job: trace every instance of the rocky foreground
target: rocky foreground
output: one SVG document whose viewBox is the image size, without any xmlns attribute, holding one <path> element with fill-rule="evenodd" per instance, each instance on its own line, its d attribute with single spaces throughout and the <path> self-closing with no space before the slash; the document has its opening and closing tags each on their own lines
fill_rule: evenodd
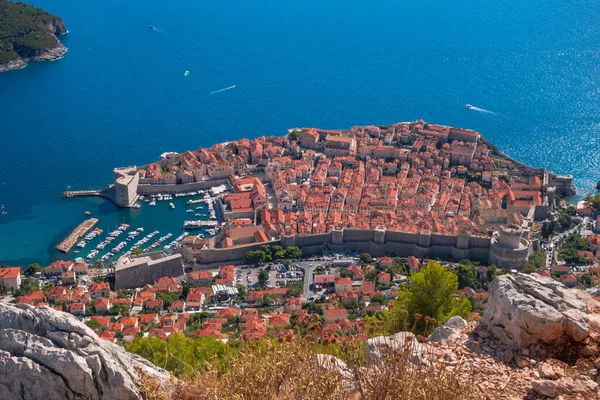
<svg viewBox="0 0 600 400">
<path fill-rule="evenodd" d="M 158 379 L 168 379 L 169 375 L 166 371 L 156 367 L 140 357 L 127 353 L 122 347 L 99 338 L 93 331 L 71 315 L 47 307 L 37 308 L 27 305 L 16 306 L 0 303 L 0 397 L 7 399 L 55 400 L 74 399 L 124 399 L 139 399 L 138 387 L 140 380 L 140 372 Z"/>
<path fill-rule="evenodd" d="M 526 399 L 549 398 L 572 399 L 600 399 L 600 350 L 600 303 L 586 292 L 568 289 L 560 283 L 537 275 L 516 274 L 501 276 L 494 281 L 490 290 L 487 308 L 481 320 L 469 324 L 460 317 L 453 317 L 443 326 L 436 329 L 429 338 L 421 341 L 409 332 L 401 332 L 390 337 L 378 337 L 367 340 L 366 349 L 368 368 L 377 368 L 377 360 L 383 356 L 382 352 L 397 349 L 408 351 L 414 365 L 434 364 L 451 369 L 462 376 L 464 382 L 472 382 L 473 398 L 496 399 Z M 322 365 L 328 369 L 337 368 L 343 375 L 348 373 L 343 362 L 329 357 Z"/>
<path fill-rule="evenodd" d="M 534 399 L 538 398 L 589 399 L 600 398 L 600 335 L 600 303 L 591 295 L 582 291 L 568 289 L 558 282 L 535 275 L 514 274 L 498 277 L 491 286 L 487 309 L 480 321 L 468 323 L 459 317 L 453 317 L 443 326 L 436 329 L 429 338 L 417 337 L 410 332 L 401 332 L 389 337 L 374 337 L 365 343 L 366 366 L 361 368 L 361 375 L 374 377 L 383 373 L 386 367 L 382 360 L 390 361 L 389 352 L 402 352 L 412 365 L 446 369 L 459 376 L 470 387 L 473 398 L 502 399 Z M 95 333 L 71 315 L 48 308 L 35 308 L 25 305 L 16 306 L 0 303 L 0 392 L 6 399 L 140 399 L 139 385 L 142 381 L 167 382 L 169 376 L 167 372 L 109 342 L 99 339 Z M 316 360 L 320 367 L 337 374 L 355 396 L 349 395 L 348 399 L 361 397 L 356 386 L 355 371 L 334 356 L 318 355 Z"/>
</svg>

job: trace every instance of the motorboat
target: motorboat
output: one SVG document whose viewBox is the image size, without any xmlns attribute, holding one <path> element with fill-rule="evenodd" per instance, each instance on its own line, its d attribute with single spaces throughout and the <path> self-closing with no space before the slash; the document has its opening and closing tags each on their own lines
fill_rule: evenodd
<svg viewBox="0 0 600 400">
<path fill-rule="evenodd" d="M 472 109 L 474 107 L 472 105 L 468 104 L 467 103 L 465 107 L 468 109 Z"/>
<path fill-rule="evenodd" d="M 175 209 L 175 205 L 173 203 L 169 203 L 169 207 L 172 209 Z"/>
</svg>

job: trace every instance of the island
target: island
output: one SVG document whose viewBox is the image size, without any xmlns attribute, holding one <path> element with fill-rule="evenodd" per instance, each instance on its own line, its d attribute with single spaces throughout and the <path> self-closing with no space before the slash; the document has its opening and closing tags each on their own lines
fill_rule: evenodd
<svg viewBox="0 0 600 400">
<path fill-rule="evenodd" d="M 556 174 L 543 168 L 532 168 L 508 157 L 476 131 L 420 121 L 384 125 L 356 126 L 346 130 L 333 130 L 313 128 L 291 129 L 285 137 L 263 136 L 251 140 L 241 139 L 181 153 L 165 153 L 153 164 L 114 169 L 114 185 L 103 192 L 73 192 L 65 195 L 104 195 L 123 207 L 133 207 L 142 196 L 157 201 L 198 191 L 212 191 L 211 201 L 220 224 L 209 237 L 187 236 L 176 248 L 195 270 L 251 261 L 263 245 L 300 248 L 303 256 L 347 249 L 376 256 L 435 258 L 459 260 L 467 259 L 508 269 L 523 269 L 530 255 L 540 250 L 540 232 L 543 222 L 555 219 L 555 207 L 560 197 L 574 194 L 572 176 Z"/>
<path fill-rule="evenodd" d="M 21 2 L 10 2 L 6 0 L 0 0 L 0 72 L 23 68 L 31 61 L 57 60 L 63 57 L 68 49 L 58 40 L 57 35 L 63 35 L 67 33 L 64 20 L 43 10 Z"/>
</svg>

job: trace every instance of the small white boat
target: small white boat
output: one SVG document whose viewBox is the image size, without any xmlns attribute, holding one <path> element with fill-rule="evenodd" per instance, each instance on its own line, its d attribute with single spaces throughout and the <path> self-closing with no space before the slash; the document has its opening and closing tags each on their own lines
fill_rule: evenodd
<svg viewBox="0 0 600 400">
<path fill-rule="evenodd" d="M 169 203 L 169 207 L 172 209 L 175 209 L 175 205 L 173 203 Z"/>
<path fill-rule="evenodd" d="M 149 206 L 156 206 L 156 200 L 152 200 L 149 204 Z"/>
<path fill-rule="evenodd" d="M 141 205 L 139 203 L 135 203 L 133 206 L 133 208 L 139 209 L 140 207 L 141 209 Z"/>
</svg>

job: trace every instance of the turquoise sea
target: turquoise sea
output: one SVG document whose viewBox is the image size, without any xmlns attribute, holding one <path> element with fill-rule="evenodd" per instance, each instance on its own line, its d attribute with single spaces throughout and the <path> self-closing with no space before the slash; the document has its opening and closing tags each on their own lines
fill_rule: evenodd
<svg viewBox="0 0 600 400">
<path fill-rule="evenodd" d="M 595 2 L 558 0 L 543 2 L 527 0 L 456 2 L 437 0 L 303 0 L 138 1 L 118 0 L 33 0 L 33 4 L 63 17 L 70 32 L 61 39 L 70 50 L 61 61 L 31 64 L 25 69 L 0 74 L 0 203 L 9 214 L 0 216 L 0 260 L 8 265 L 45 264 L 61 255 L 51 249 L 90 211 L 100 219 L 99 227 L 110 230 L 122 222 L 179 236 L 186 208 L 181 204 L 172 212 L 164 202 L 154 209 L 121 210 L 101 199 L 63 199 L 60 194 L 67 188 L 98 188 L 111 182 L 113 167 L 151 162 L 165 151 L 183 151 L 235 138 L 284 134 L 288 127 L 307 126 L 342 129 L 356 124 L 387 123 L 420 119 L 477 129 L 506 153 L 528 164 L 574 175 L 580 194 L 592 190 L 600 175 L 600 12 Z M 210 95 L 212 91 L 236 84 L 236 89 Z M 465 110 L 466 102 L 483 110 Z"/>
</svg>

